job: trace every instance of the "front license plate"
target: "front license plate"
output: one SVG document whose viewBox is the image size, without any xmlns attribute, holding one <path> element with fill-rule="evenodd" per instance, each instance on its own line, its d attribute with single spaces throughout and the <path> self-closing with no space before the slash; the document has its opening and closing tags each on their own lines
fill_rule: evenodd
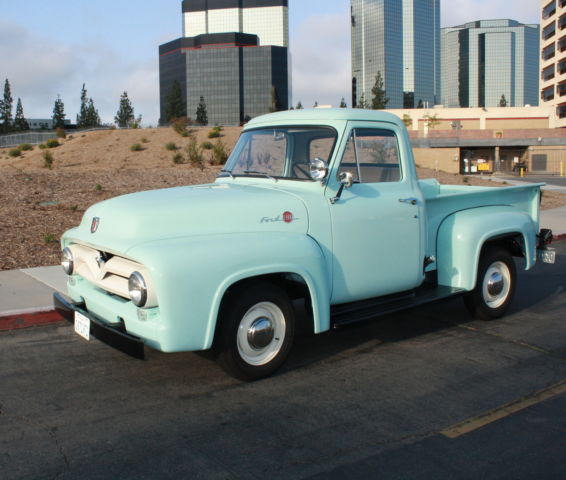
<svg viewBox="0 0 566 480">
<path fill-rule="evenodd" d="M 554 249 L 540 249 L 538 250 L 537 251 L 537 256 L 538 260 L 543 262 L 544 263 L 554 264 L 555 262 L 555 253 L 556 253 Z"/>
<path fill-rule="evenodd" d="M 74 328 L 75 332 L 87 340 L 90 340 L 90 319 L 78 312 L 75 312 L 74 323 Z"/>
</svg>

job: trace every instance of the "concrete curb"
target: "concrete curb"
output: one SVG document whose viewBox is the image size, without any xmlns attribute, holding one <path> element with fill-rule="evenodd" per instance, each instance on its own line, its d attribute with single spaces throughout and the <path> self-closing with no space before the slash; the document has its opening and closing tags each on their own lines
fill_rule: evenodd
<svg viewBox="0 0 566 480">
<path fill-rule="evenodd" d="M 65 320 L 60 314 L 53 310 L 47 311 L 28 314 L 19 314 L 0 317 L 0 332 L 15 330 L 19 329 L 50 325 L 64 322 Z"/>
</svg>

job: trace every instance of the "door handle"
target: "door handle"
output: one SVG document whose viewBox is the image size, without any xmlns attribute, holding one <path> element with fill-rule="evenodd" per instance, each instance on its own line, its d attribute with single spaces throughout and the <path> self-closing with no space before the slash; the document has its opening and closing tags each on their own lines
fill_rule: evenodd
<svg viewBox="0 0 566 480">
<path fill-rule="evenodd" d="M 417 205 L 419 199 L 412 197 L 409 198 L 399 199 L 399 202 L 402 203 L 407 203 L 413 205 Z"/>
</svg>

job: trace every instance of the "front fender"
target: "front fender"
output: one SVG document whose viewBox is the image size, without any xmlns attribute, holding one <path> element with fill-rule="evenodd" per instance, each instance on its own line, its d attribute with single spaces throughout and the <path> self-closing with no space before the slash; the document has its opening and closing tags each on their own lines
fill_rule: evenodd
<svg viewBox="0 0 566 480">
<path fill-rule="evenodd" d="M 163 343 L 167 346 L 165 351 L 203 350 L 212 346 L 220 304 L 228 288 L 238 281 L 256 276 L 283 272 L 300 275 L 310 290 L 313 306 L 315 333 L 329 329 L 329 295 L 331 288 L 324 256 L 318 244 L 309 235 L 294 233 L 268 232 L 198 236 L 169 239 L 138 245 L 127 252 L 128 256 L 143 264 L 150 269 L 156 290 L 162 321 L 166 323 L 167 337 Z"/>
<path fill-rule="evenodd" d="M 516 234 L 522 236 L 525 249 L 526 270 L 530 269 L 536 260 L 536 227 L 531 217 L 526 213 L 509 206 L 491 206 L 460 211 L 448 216 L 440 225 L 437 236 L 437 252 L 438 284 L 471 290 L 476 286 L 477 268 L 482 247 L 485 243 L 491 239 L 509 234 Z"/>
</svg>

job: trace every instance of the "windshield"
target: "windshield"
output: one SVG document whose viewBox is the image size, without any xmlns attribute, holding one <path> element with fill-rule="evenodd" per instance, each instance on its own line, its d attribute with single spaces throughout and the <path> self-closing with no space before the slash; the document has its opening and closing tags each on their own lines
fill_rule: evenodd
<svg viewBox="0 0 566 480">
<path fill-rule="evenodd" d="M 221 176 L 260 176 L 300 180 L 312 180 L 310 176 L 310 161 L 318 157 L 328 163 L 334 147 L 337 135 L 334 129 L 326 127 L 279 127 L 252 130 L 243 132 L 229 158 Z"/>
</svg>

